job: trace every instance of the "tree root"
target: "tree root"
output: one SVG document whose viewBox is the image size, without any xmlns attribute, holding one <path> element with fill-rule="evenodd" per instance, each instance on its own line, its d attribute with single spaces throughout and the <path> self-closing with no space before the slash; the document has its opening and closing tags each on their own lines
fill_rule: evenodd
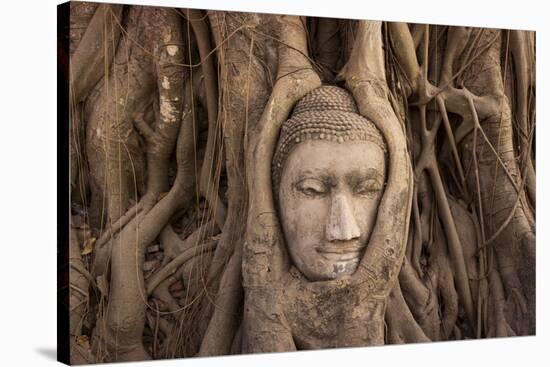
<svg viewBox="0 0 550 367">
<path fill-rule="evenodd" d="M 103 75 L 105 62 L 108 66 L 114 57 L 117 48 L 121 33 L 120 29 L 116 24 L 112 17 L 121 18 L 123 5 L 100 4 L 97 8 L 76 50 L 72 56 L 70 69 L 71 73 L 70 82 L 72 103 L 77 104 L 83 101 L 90 91 L 99 81 Z M 102 43 L 105 47 L 101 47 Z"/>
<path fill-rule="evenodd" d="M 387 324 L 387 333 L 386 337 L 389 344 L 397 344 L 423 342 L 429 342 L 430 340 L 419 326 L 412 315 L 403 297 L 399 283 L 395 283 L 394 289 L 393 289 L 388 298 L 385 316 Z"/>
<path fill-rule="evenodd" d="M 186 9 L 187 17 L 193 29 L 199 50 L 205 85 L 208 120 L 208 135 L 205 155 L 199 181 L 199 188 L 201 193 L 205 198 L 214 212 L 214 217 L 220 229 L 223 228 L 227 209 L 217 193 L 217 181 L 215 177 L 219 176 L 220 169 L 218 167 L 221 163 L 221 151 L 215 152 L 217 146 L 222 147 L 223 145 L 219 143 L 221 127 L 218 118 L 218 93 L 217 80 L 214 65 L 214 57 L 211 53 L 212 48 L 210 40 L 210 32 L 205 20 L 207 15 L 202 11 L 194 9 Z"/>
</svg>

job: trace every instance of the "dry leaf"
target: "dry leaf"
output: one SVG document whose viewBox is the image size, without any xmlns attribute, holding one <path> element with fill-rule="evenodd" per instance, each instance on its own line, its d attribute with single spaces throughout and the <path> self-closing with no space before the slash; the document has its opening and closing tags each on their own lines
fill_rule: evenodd
<svg viewBox="0 0 550 367">
<path fill-rule="evenodd" d="M 103 275 L 101 275 L 96 278 L 96 282 L 98 290 L 99 290 L 102 295 L 107 296 L 108 292 L 108 282 L 105 276 Z"/>
<path fill-rule="evenodd" d="M 76 337 L 76 344 L 86 349 L 90 349 L 90 346 L 88 337 L 85 335 L 80 335 Z"/>
<path fill-rule="evenodd" d="M 95 237 L 91 237 L 87 239 L 86 240 L 82 250 L 81 255 L 86 255 L 92 253 L 94 242 L 95 244 L 96 239 Z"/>
</svg>

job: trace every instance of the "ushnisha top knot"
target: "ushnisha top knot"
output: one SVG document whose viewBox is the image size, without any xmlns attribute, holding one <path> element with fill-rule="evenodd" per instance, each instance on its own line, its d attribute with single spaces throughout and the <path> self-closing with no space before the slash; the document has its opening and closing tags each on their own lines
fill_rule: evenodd
<svg viewBox="0 0 550 367">
<path fill-rule="evenodd" d="M 334 86 L 321 86 L 307 94 L 295 105 L 290 118 L 282 124 L 278 141 L 272 164 L 272 180 L 275 193 L 278 189 L 281 176 L 281 172 L 287 157 L 295 146 L 301 142 L 308 140 L 323 140 L 344 143 L 348 141 L 368 141 L 376 144 L 386 153 L 386 144 L 380 133 L 373 123 L 358 113 L 358 109 L 352 95 L 344 89 Z"/>
</svg>

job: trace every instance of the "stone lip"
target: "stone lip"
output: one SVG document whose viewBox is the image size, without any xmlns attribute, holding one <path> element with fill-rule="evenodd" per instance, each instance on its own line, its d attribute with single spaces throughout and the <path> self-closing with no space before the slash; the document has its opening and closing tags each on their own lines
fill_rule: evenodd
<svg viewBox="0 0 550 367">
<path fill-rule="evenodd" d="M 328 260 L 333 261 L 348 261 L 352 260 L 359 259 L 365 246 L 365 245 L 356 240 L 349 241 L 335 241 L 320 245 L 314 249 L 322 256 Z"/>
</svg>

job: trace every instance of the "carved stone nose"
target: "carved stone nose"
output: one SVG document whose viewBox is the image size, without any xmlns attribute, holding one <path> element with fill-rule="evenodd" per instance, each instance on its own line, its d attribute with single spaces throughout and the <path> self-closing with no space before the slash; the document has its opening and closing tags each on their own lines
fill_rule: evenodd
<svg viewBox="0 0 550 367">
<path fill-rule="evenodd" d="M 353 213 L 344 194 L 337 194 L 332 197 L 330 212 L 328 222 L 326 228 L 326 236 L 329 241 L 343 241 L 360 237 L 360 231 L 354 217 Z"/>
</svg>

